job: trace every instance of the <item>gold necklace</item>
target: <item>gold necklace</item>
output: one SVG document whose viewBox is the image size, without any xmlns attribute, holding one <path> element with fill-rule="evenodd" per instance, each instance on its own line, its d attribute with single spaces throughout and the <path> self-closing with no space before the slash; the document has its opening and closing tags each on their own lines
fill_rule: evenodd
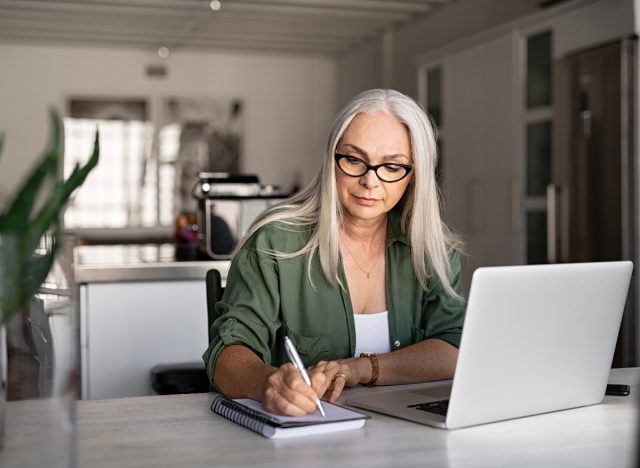
<svg viewBox="0 0 640 468">
<path fill-rule="evenodd" d="M 372 272 L 373 270 L 377 265 L 379 261 L 379 257 L 376 259 L 374 263 L 368 271 L 361 266 L 357 261 L 355 257 L 348 247 L 347 246 L 343 241 L 343 245 L 346 250 L 349 254 L 356 265 L 367 277 L 367 279 L 371 279 L 372 277 Z"/>
</svg>

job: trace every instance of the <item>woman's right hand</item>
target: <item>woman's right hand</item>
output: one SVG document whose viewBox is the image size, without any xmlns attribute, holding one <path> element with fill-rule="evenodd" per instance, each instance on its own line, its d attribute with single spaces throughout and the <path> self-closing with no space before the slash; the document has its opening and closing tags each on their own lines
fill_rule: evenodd
<svg viewBox="0 0 640 468">
<path fill-rule="evenodd" d="M 317 411 L 316 402 L 320 395 L 324 394 L 331 383 L 323 372 L 312 372 L 310 377 L 312 383 L 311 387 L 306 384 L 297 368 L 289 363 L 285 364 L 278 368 L 266 364 L 251 350 L 243 345 L 234 344 L 226 347 L 219 353 L 213 380 L 222 393 L 231 398 L 250 398 L 260 401 L 264 409 L 274 413 L 291 416 L 302 416 Z"/>
<path fill-rule="evenodd" d="M 320 396 L 324 394 L 330 383 L 322 373 L 313 373 L 311 387 L 306 384 L 299 370 L 292 363 L 287 363 L 278 368 L 265 379 L 262 402 L 263 408 L 269 412 L 291 416 L 302 416 L 317 411 L 316 403 Z"/>
</svg>

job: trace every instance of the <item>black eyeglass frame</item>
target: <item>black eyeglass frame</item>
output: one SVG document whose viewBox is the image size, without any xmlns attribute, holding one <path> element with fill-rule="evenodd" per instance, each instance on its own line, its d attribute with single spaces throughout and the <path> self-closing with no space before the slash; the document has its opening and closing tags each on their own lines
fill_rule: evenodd
<svg viewBox="0 0 640 468">
<path fill-rule="evenodd" d="M 346 175 L 352 177 L 361 177 L 368 173 L 372 169 L 378 178 L 378 179 L 386 183 L 393 183 L 398 182 L 407 177 L 411 173 L 413 166 L 408 164 L 398 163 L 384 163 L 376 165 L 372 165 L 368 163 L 360 158 L 350 155 L 335 153 L 334 158 L 339 169 Z M 355 159 L 362 163 L 367 168 L 362 174 L 356 175 L 347 173 L 341 166 L 339 160 L 346 158 Z M 388 166 L 398 166 L 403 168 L 407 171 L 401 178 L 391 181 L 382 178 L 378 173 L 378 168 Z"/>
</svg>

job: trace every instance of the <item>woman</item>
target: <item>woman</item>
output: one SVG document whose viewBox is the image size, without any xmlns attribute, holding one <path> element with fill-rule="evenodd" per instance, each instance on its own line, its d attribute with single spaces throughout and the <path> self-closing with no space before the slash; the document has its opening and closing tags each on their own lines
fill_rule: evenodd
<svg viewBox="0 0 640 468">
<path fill-rule="evenodd" d="M 203 357 L 214 386 L 232 398 L 247 397 L 259 400 L 267 411 L 297 416 L 315 411 L 318 396 L 334 402 L 346 386 L 399 384 L 451 378 L 455 367 L 465 308 L 460 279 L 459 253 L 440 217 L 435 177 L 436 143 L 428 117 L 413 100 L 396 91 L 375 89 L 363 92 L 346 105 L 333 122 L 320 172 L 306 189 L 265 213 L 251 228 L 232 260 L 223 300 L 215 306 L 220 317 L 212 324 L 212 342 Z M 293 340 L 306 366 L 310 366 L 311 386 L 307 385 L 287 358 L 283 343 L 285 334 Z"/>
</svg>

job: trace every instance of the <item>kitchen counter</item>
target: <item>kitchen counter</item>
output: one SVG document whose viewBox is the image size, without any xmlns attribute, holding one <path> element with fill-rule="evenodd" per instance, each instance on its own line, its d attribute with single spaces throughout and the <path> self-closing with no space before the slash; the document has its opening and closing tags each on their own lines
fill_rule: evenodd
<svg viewBox="0 0 640 468">
<path fill-rule="evenodd" d="M 224 282 L 226 278 L 230 264 L 230 260 L 177 260 L 175 246 L 171 244 L 141 244 L 139 245 L 101 245 L 79 246 L 74 249 L 75 273 L 75 280 L 77 284 L 96 283 L 142 281 L 183 280 L 204 279 L 207 271 L 214 268 L 219 270 Z"/>
<path fill-rule="evenodd" d="M 202 362 L 201 356 L 208 344 L 208 327 L 205 278 L 208 270 L 214 268 L 219 270 L 225 283 L 230 261 L 197 260 L 193 251 L 180 252 L 177 256 L 174 244 L 141 244 L 137 245 L 111 245 L 79 246 L 74 250 L 75 268 L 75 280 L 78 286 L 80 310 L 80 330 L 82 399 L 95 399 L 152 395 L 151 372 L 156 365 Z"/>
</svg>

